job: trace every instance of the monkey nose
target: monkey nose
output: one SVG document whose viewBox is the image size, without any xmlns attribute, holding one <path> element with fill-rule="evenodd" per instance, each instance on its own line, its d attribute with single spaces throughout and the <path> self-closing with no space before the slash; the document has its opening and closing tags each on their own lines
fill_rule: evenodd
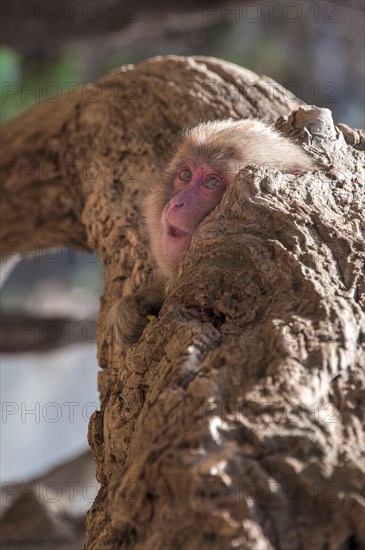
<svg viewBox="0 0 365 550">
<path fill-rule="evenodd" d="M 184 206 L 184 202 L 178 202 L 180 203 L 176 203 L 174 206 L 174 208 L 180 208 Z"/>
</svg>

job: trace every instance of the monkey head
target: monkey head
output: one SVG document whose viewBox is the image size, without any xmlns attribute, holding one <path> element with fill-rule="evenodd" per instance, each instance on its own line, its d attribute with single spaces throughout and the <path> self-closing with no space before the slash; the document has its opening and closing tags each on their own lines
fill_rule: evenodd
<svg viewBox="0 0 365 550">
<path fill-rule="evenodd" d="M 189 246 L 193 235 L 197 227 L 202 221 L 219 203 L 226 189 L 240 169 L 249 164 L 272 166 L 285 172 L 296 173 L 314 168 L 314 163 L 309 156 L 302 148 L 280 134 L 271 127 L 258 120 L 247 120 L 236 121 L 228 120 L 203 123 L 185 133 L 181 144 L 178 148 L 161 179 L 148 196 L 144 208 L 147 229 L 152 251 L 161 271 L 165 276 L 170 277 L 175 270 Z"/>
</svg>

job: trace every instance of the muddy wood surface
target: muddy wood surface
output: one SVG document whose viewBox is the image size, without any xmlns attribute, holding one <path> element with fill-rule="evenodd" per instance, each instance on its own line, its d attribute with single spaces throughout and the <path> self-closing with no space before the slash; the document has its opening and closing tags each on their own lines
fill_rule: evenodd
<svg viewBox="0 0 365 550">
<path fill-rule="evenodd" d="M 199 227 L 159 317 L 149 323 L 139 343 L 126 351 L 101 329 L 99 339 L 101 411 L 93 416 L 88 433 L 102 487 L 87 519 L 87 549 L 226 549 L 359 548 L 365 545 L 364 444 L 363 430 L 364 402 L 364 134 L 341 124 L 335 128 L 329 111 L 304 106 L 286 90 L 268 78 L 216 59 L 165 57 L 116 70 L 99 81 L 98 86 L 75 90 L 56 104 L 44 103 L 3 126 L 2 255 L 64 244 L 98 251 L 105 265 L 105 284 L 98 324 L 104 328 L 106 315 L 115 300 L 152 280 L 155 268 L 144 243 L 139 201 L 153 185 L 183 127 L 214 118 L 260 116 L 302 142 L 322 164 L 317 172 L 297 177 L 254 166 L 241 170 L 220 204 Z"/>
</svg>

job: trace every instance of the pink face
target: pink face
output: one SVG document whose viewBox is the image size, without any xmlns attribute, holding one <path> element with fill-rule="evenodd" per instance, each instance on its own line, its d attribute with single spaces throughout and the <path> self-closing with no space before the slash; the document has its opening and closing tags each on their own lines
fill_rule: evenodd
<svg viewBox="0 0 365 550">
<path fill-rule="evenodd" d="M 179 263 L 190 244 L 194 231 L 199 224 L 220 201 L 228 183 L 226 178 L 213 166 L 204 164 L 196 167 L 187 162 L 180 165 L 176 172 L 173 184 L 175 194 L 163 209 L 161 218 L 163 231 L 163 250 L 168 260 L 174 263 Z"/>
</svg>

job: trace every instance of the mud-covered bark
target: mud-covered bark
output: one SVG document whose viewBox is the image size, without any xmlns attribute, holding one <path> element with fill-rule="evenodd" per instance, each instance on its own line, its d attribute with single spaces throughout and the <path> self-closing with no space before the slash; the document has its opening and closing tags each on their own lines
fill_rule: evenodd
<svg viewBox="0 0 365 550">
<path fill-rule="evenodd" d="M 364 140 L 361 134 L 343 125 L 335 129 L 329 111 L 303 107 L 288 116 L 301 103 L 276 84 L 230 64 L 203 58 L 163 58 L 112 73 L 100 82 L 101 98 L 87 102 L 79 92 L 77 102 L 60 104 L 53 120 L 43 121 L 42 105 L 28 113 L 27 132 L 22 132 L 21 118 L 7 125 L 6 159 L 13 171 L 23 159 L 42 165 L 53 159 L 56 177 L 40 186 L 32 175 L 13 193 L 15 178 L 6 180 L 6 220 L 3 237 L 19 248 L 38 239 L 44 247 L 50 237 L 60 243 L 74 241 L 98 251 L 105 264 L 105 286 L 99 322 L 103 328 L 106 313 L 118 296 L 141 286 L 153 276 L 153 266 L 141 238 L 140 200 L 158 176 L 160 166 L 183 126 L 218 117 L 260 116 L 277 123 L 279 128 L 302 141 L 324 165 L 314 174 L 295 177 L 253 166 L 241 171 L 220 204 L 200 226 L 158 318 L 150 322 L 139 343 L 126 352 L 101 331 L 99 344 L 101 411 L 94 414 L 88 431 L 102 488 L 88 516 L 86 549 L 139 548 L 225 549 L 360 548 L 364 543 L 364 444 L 362 426 L 364 411 Z M 19 222 L 27 215 L 25 232 Z"/>
<path fill-rule="evenodd" d="M 285 548 L 361 548 L 364 544 L 364 440 L 362 426 L 364 411 L 364 193 L 362 174 L 363 154 L 345 142 L 343 134 L 335 130 L 328 111 L 301 110 L 280 126 L 291 134 L 305 134 L 313 150 L 334 161 L 324 170 L 297 178 L 253 167 L 243 171 L 227 192 L 220 206 L 199 227 L 173 290 L 168 297 L 158 319 L 149 324 L 139 344 L 129 351 L 114 387 L 106 399 L 102 415 L 95 417 L 90 432 L 97 456 L 102 457 L 103 489 L 89 516 L 89 549 L 105 544 L 109 548 Z M 361 136 L 344 128 L 356 145 L 361 146 Z"/>
</svg>

